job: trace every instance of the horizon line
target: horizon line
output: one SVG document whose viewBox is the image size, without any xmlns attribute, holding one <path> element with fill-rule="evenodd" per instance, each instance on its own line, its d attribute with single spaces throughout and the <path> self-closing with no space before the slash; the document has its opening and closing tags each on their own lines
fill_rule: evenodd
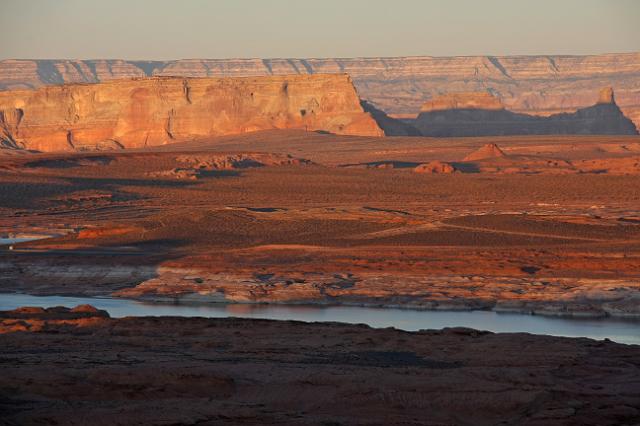
<svg viewBox="0 0 640 426">
<path fill-rule="evenodd" d="M 488 54 L 466 55 L 452 55 L 448 56 L 432 55 L 411 55 L 389 56 L 351 56 L 329 57 L 249 57 L 189 57 L 169 59 L 147 59 L 115 58 L 102 58 L 98 57 L 90 58 L 67 57 L 49 58 L 21 58 L 17 57 L 1 58 L 0 61 L 66 61 L 119 61 L 144 62 L 167 62 L 189 60 L 257 60 L 265 61 L 266 60 L 349 60 L 358 59 L 362 60 L 373 59 L 425 58 L 464 58 L 483 57 L 506 58 L 533 57 L 585 57 L 615 55 L 635 55 L 640 54 L 640 49 L 635 51 L 617 52 L 605 52 L 590 54 L 518 54 L 496 55 Z"/>
</svg>

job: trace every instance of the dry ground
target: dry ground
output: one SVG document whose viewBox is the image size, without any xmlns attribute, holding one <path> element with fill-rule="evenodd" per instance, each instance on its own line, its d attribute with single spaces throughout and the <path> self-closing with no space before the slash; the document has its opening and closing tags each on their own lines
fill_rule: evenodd
<svg viewBox="0 0 640 426">
<path fill-rule="evenodd" d="M 16 245 L 16 251 L 0 253 L 0 285 L 4 291 L 22 291 L 38 294 L 113 294 L 130 297 L 163 298 L 184 297 L 237 302 L 344 303 L 444 309 L 480 308 L 555 314 L 640 316 L 640 173 L 634 173 L 633 160 L 640 151 L 639 137 L 513 137 L 452 139 L 343 137 L 293 131 L 257 133 L 135 151 L 90 153 L 5 155 L 0 158 L 0 231 L 67 234 L 60 238 Z M 417 164 L 433 160 L 456 163 L 488 142 L 497 143 L 513 164 L 537 164 L 551 159 L 576 164 L 591 160 L 607 166 L 590 172 L 557 173 L 557 166 L 519 167 L 506 173 L 490 159 L 478 163 L 477 173 L 419 175 L 411 170 Z M 232 165 L 239 152 L 250 158 Z M 625 169 L 617 170 L 617 161 L 624 161 Z"/>
</svg>

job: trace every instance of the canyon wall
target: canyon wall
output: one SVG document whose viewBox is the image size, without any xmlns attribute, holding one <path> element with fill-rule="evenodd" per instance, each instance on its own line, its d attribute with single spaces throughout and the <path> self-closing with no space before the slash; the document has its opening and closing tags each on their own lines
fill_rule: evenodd
<svg viewBox="0 0 640 426">
<path fill-rule="evenodd" d="M 338 134 L 384 136 L 383 132 L 369 113 L 364 111 L 349 76 L 345 74 L 331 75 L 310 75 L 233 78 L 202 78 L 158 77 L 118 80 L 92 84 L 72 84 L 48 86 L 37 89 L 0 92 L 0 140 L 3 145 L 45 151 L 93 149 L 124 147 L 131 148 L 158 145 L 206 137 L 270 129 L 286 129 L 291 128 L 325 131 Z"/>
<path fill-rule="evenodd" d="M 562 112 L 571 112 L 593 104 L 593 90 L 610 85 L 616 90 L 618 104 L 624 113 L 640 128 L 640 53 L 583 56 L 523 56 L 419 57 L 322 59 L 230 59 L 212 60 L 192 59 L 164 61 L 84 60 L 0 60 L 0 89 L 36 88 L 43 85 L 76 82 L 98 82 L 117 78 L 150 76 L 154 75 L 196 77 L 233 76 L 252 76 L 290 74 L 349 73 L 361 96 L 383 111 L 393 114 L 415 116 L 423 103 L 434 97 L 445 93 L 487 91 L 499 98 L 507 109 L 528 114 L 547 115 Z"/>
</svg>

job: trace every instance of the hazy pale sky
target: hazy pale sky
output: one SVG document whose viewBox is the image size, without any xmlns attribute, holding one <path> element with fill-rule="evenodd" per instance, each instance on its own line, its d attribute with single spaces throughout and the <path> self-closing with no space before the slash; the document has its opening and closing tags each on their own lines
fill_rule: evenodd
<svg viewBox="0 0 640 426">
<path fill-rule="evenodd" d="M 0 58 L 99 58 L 156 59 L 254 57 L 342 57 L 428 55 L 586 54 L 640 51 L 640 0 L 207 0 L 0 0 Z"/>
</svg>

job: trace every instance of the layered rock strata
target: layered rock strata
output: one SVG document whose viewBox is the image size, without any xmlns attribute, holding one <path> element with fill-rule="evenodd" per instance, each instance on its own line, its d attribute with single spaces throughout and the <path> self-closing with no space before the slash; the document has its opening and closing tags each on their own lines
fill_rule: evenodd
<svg viewBox="0 0 640 426">
<path fill-rule="evenodd" d="M 614 86 L 618 95 L 618 102 L 624 113 L 640 127 L 640 52 L 633 53 L 580 56 L 559 55 L 521 56 L 419 57 L 390 57 L 326 59 L 194 59 L 167 61 L 83 60 L 0 60 L 0 89 L 6 90 L 39 87 L 43 85 L 76 82 L 96 82 L 119 78 L 161 75 L 169 76 L 206 77 L 333 73 L 349 73 L 362 97 L 388 113 L 414 115 L 423 103 L 441 94 L 456 92 L 489 91 L 501 100 L 508 109 L 529 114 L 544 115 L 572 111 L 592 105 L 593 87 Z"/>
<path fill-rule="evenodd" d="M 260 77 L 242 78 L 187 78 L 161 77 L 121 80 L 95 84 L 76 84 L 46 87 L 33 91 L 10 91 L 0 93 L 0 138 L 6 146 L 48 151 L 113 148 L 133 148 L 160 145 L 200 138 L 270 129 L 287 129 L 292 128 L 324 131 L 339 134 L 380 136 L 384 134 L 370 114 L 364 111 L 349 76 L 342 74 L 332 75 Z"/>
<path fill-rule="evenodd" d="M 214 271 L 202 266 L 155 265 L 143 264 L 150 261 L 141 257 L 134 261 L 138 264 L 112 263 L 95 264 L 85 259 L 69 263 L 68 258 L 47 256 L 49 258 L 24 261 L 0 261 L 0 283 L 5 292 L 23 292 L 38 295 L 55 295 L 64 292 L 75 295 L 119 297 L 158 302 L 208 302 L 238 304 L 276 304 L 347 305 L 425 310 L 489 310 L 504 312 L 567 317 L 603 317 L 640 318 L 640 283 L 633 279 L 543 278 L 535 276 L 426 275 L 412 272 L 388 274 L 360 272 L 353 273 L 291 272 L 263 274 L 244 272 L 228 272 Z"/>
</svg>

